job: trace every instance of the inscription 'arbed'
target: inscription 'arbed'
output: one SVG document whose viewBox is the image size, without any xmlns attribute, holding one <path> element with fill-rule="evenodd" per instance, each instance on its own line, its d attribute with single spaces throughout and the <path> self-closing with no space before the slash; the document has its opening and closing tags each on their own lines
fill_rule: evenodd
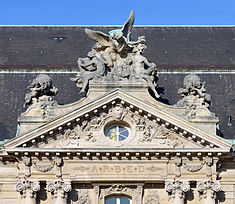
<svg viewBox="0 0 235 204">
<path fill-rule="evenodd" d="M 73 168 L 78 174 L 153 174 L 161 172 L 164 169 L 155 165 L 81 165 L 81 166 Z"/>
</svg>

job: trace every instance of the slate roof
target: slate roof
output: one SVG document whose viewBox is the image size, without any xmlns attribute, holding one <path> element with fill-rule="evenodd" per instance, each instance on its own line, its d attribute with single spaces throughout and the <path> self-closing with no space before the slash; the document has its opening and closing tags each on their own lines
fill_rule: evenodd
<svg viewBox="0 0 235 204">
<path fill-rule="evenodd" d="M 150 61 L 154 61 L 160 67 L 171 69 L 180 68 L 209 68 L 232 69 L 235 65 L 235 27 L 153 27 L 134 27 L 132 34 L 132 39 L 136 40 L 138 36 L 145 35 L 146 37 L 148 48 L 145 52 Z M 69 27 L 43 26 L 39 27 L 33 26 L 4 26 L 0 28 L 0 68 L 9 68 L 42 67 L 67 68 L 76 66 L 76 60 L 78 56 L 85 56 L 95 42 L 87 37 L 84 31 L 85 26 Z M 89 27 L 92 29 L 99 30 L 106 33 L 113 29 L 117 29 L 117 27 L 101 27 Z"/>
<path fill-rule="evenodd" d="M 235 47 L 235 27 L 148 27 L 134 27 L 132 34 L 132 39 L 136 40 L 138 36 L 145 35 L 148 47 L 144 54 L 150 61 L 157 64 L 159 71 L 159 89 L 162 93 L 162 102 L 170 104 L 175 104 L 179 99 L 177 92 L 182 85 L 186 72 L 194 71 L 201 72 L 200 76 L 206 83 L 207 92 L 211 94 L 212 98 L 212 104 L 211 109 L 220 119 L 220 124 L 221 135 L 225 138 L 235 138 Z M 55 85 L 59 90 L 56 100 L 62 104 L 70 103 L 79 99 L 77 94 L 78 90 L 74 83 L 68 79 L 76 74 L 67 72 L 69 71 L 76 70 L 76 62 L 78 57 L 85 57 L 87 52 L 90 50 L 94 42 L 87 37 L 84 31 L 85 26 L 39 26 L 2 26 L 0 30 L 0 110 L 0 140 L 14 137 L 17 129 L 17 117 L 24 111 L 23 106 L 26 89 L 32 79 L 38 74 L 33 72 L 54 71 L 49 74 L 52 78 Z M 90 27 L 90 29 L 100 30 L 106 33 L 111 30 L 118 27 Z M 230 116 L 232 120 L 230 124 L 229 120 Z"/>
</svg>

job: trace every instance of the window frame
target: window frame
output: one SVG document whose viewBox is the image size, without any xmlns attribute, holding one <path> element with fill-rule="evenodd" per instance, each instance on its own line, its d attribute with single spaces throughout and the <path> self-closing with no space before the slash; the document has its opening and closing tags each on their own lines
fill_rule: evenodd
<svg viewBox="0 0 235 204">
<path fill-rule="evenodd" d="M 124 196 L 120 195 L 122 196 L 112 196 L 105 198 L 105 204 L 106 204 L 106 202 L 107 200 L 112 198 L 116 198 L 116 204 L 121 204 L 121 198 L 124 198 L 129 200 L 130 202 L 130 204 L 132 204 L 132 199 L 127 197 L 128 196 Z"/>
</svg>

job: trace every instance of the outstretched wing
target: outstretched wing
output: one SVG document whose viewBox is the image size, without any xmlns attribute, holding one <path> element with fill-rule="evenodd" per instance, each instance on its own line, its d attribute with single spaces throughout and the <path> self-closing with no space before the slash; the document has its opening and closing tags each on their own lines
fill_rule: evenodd
<svg viewBox="0 0 235 204">
<path fill-rule="evenodd" d="M 105 46 L 107 47 L 112 46 L 112 40 L 109 35 L 106 34 L 102 32 L 98 31 L 96 31 L 89 29 L 86 28 L 85 31 L 89 38 L 90 38 L 98 42 L 101 46 Z"/>
<path fill-rule="evenodd" d="M 132 29 L 134 23 L 135 17 L 133 10 L 132 10 L 128 19 L 124 24 L 122 28 L 122 32 L 125 37 L 128 38 L 128 36 Z"/>
</svg>

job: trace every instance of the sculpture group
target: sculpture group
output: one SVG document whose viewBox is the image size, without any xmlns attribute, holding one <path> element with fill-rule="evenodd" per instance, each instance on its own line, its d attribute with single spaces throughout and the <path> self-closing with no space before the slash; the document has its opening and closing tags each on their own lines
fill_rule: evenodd
<svg viewBox="0 0 235 204">
<path fill-rule="evenodd" d="M 134 13 L 132 10 L 128 19 L 120 30 L 115 30 L 109 35 L 99 31 L 89 30 L 91 29 L 84 29 L 88 37 L 96 41 L 90 52 L 88 52 L 87 57 L 78 59 L 78 67 L 79 71 L 75 78 L 71 78 L 72 81 L 75 81 L 78 87 L 81 87 L 80 93 L 86 92 L 90 80 L 97 78 L 101 78 L 106 83 L 111 83 L 123 81 L 127 81 L 130 83 L 143 83 L 143 81 L 146 81 L 149 87 L 157 98 L 160 97 L 155 88 L 156 84 L 156 77 L 157 69 L 155 64 L 148 61 L 143 55 L 143 51 L 147 48 L 146 43 L 145 36 L 138 37 L 137 41 L 132 41 L 130 35 L 131 37 L 131 32 L 134 22 Z"/>
</svg>

